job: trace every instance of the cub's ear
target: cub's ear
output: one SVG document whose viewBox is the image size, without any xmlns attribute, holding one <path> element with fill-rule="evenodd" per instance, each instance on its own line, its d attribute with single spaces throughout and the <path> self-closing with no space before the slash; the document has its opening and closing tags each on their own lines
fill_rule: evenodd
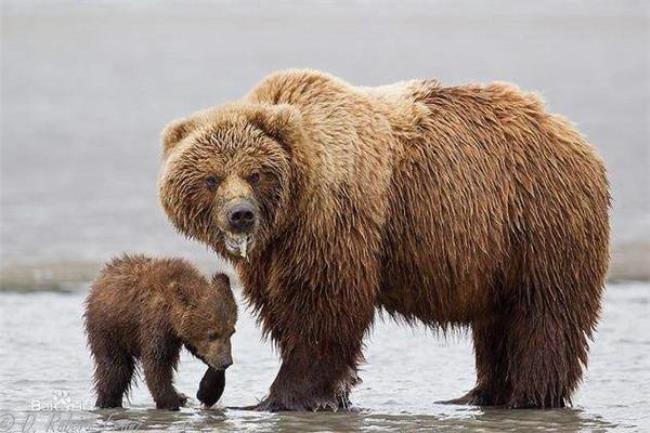
<svg viewBox="0 0 650 433">
<path fill-rule="evenodd" d="M 177 119 L 169 123 L 164 129 L 161 135 L 163 148 L 163 158 L 166 159 L 172 149 L 184 138 L 195 129 L 197 125 L 195 120 L 191 118 L 180 118 L 182 119 Z"/>
<path fill-rule="evenodd" d="M 212 282 L 214 286 L 222 285 L 226 288 L 230 288 L 230 281 L 229 277 L 225 274 L 221 273 L 216 273 L 212 278 Z"/>
<path fill-rule="evenodd" d="M 169 288 L 176 300 L 181 306 L 185 307 L 189 307 L 193 305 L 195 301 L 184 287 L 176 282 L 169 283 Z"/>
<path fill-rule="evenodd" d="M 251 122 L 267 134 L 284 145 L 288 147 L 300 140 L 302 136 L 302 121 L 300 112 L 295 106 L 288 104 L 278 104 L 274 105 L 268 104 L 260 104 L 258 109 L 254 111 Z"/>
</svg>

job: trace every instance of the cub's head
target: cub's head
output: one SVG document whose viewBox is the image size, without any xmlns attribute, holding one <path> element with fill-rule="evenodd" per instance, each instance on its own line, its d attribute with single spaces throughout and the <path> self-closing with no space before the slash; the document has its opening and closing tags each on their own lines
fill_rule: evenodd
<svg viewBox="0 0 650 433">
<path fill-rule="evenodd" d="M 298 182 L 294 149 L 302 137 L 300 113 L 291 105 L 246 104 L 234 104 L 197 113 L 189 117 L 172 122 L 163 132 L 163 161 L 159 184 L 160 199 L 163 207 L 175 226 L 186 235 L 206 243 L 218 252 L 233 259 L 240 257 L 246 258 L 264 246 L 286 221 L 294 188 Z"/>
<path fill-rule="evenodd" d="M 199 298 L 185 291 L 178 291 L 184 310 L 178 334 L 188 349 L 196 356 L 212 368 L 219 370 L 227 369 L 232 363 L 231 345 L 230 338 L 234 334 L 237 317 L 237 307 L 230 286 L 228 277 L 223 274 L 216 274 L 213 278 L 209 288 Z"/>
</svg>

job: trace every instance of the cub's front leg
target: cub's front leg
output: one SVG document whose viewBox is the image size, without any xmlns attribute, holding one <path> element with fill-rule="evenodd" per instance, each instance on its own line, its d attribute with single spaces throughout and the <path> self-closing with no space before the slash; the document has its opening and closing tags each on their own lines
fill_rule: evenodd
<svg viewBox="0 0 650 433">
<path fill-rule="evenodd" d="M 177 410 L 187 402 L 187 397 L 176 390 L 173 385 L 173 375 L 179 359 L 180 344 L 171 343 L 167 341 L 161 341 L 155 338 L 150 340 L 143 350 L 142 359 L 143 369 L 146 383 L 150 391 L 158 409 Z"/>
</svg>

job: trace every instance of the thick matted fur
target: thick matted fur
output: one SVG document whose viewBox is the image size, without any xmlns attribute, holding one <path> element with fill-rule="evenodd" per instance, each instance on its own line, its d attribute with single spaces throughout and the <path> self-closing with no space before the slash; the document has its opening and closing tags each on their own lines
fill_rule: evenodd
<svg viewBox="0 0 650 433">
<path fill-rule="evenodd" d="M 96 406 L 103 408 L 121 407 L 123 396 L 129 389 L 137 360 L 141 360 L 145 380 L 158 408 L 176 410 L 186 402 L 186 397 L 173 387 L 173 374 L 178 362 L 180 350 L 184 346 L 208 365 L 197 396 L 207 406 L 214 404 L 222 394 L 225 384 L 225 369 L 232 363 L 230 338 L 237 318 L 237 307 L 226 274 L 216 274 L 209 283 L 193 265 L 177 257 L 156 259 L 139 255 L 125 256 L 109 261 L 92 285 L 86 301 L 85 327 L 91 352 L 95 362 L 94 383 L 97 396 Z"/>
<path fill-rule="evenodd" d="M 256 407 L 269 410 L 347 408 L 349 390 L 356 384 L 364 337 L 379 309 L 412 323 L 420 322 L 435 328 L 470 327 L 474 338 L 477 373 L 477 386 L 457 402 L 513 407 L 560 407 L 569 402 L 587 362 L 588 343 L 598 319 L 609 254 L 609 192 L 604 166 L 594 149 L 563 117 L 546 112 L 538 96 L 504 83 L 447 87 L 434 80 L 414 80 L 376 88 L 354 87 L 337 78 L 316 71 L 300 70 L 270 74 L 240 101 L 206 110 L 174 122 L 163 132 L 164 153 L 160 181 L 161 204 L 180 232 L 206 243 L 235 262 L 248 300 L 259 315 L 263 329 L 279 347 L 283 363 L 266 399 Z M 248 202 L 255 218 L 253 229 L 234 243 L 228 224 L 229 202 Z"/>
</svg>

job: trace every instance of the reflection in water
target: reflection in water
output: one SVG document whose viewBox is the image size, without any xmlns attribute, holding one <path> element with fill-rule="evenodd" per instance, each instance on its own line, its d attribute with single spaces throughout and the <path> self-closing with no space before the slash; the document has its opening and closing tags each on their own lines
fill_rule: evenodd
<svg viewBox="0 0 650 433">
<path fill-rule="evenodd" d="M 122 431 L 145 430 L 190 431 L 222 430 L 226 425 L 227 418 L 223 410 L 202 410 L 190 411 L 184 410 L 176 412 L 152 409 L 139 410 L 141 411 L 125 410 L 95 410 L 97 417 L 94 422 L 97 431 Z"/>
<path fill-rule="evenodd" d="M 581 409 L 567 409 L 546 411 L 534 410 L 509 410 L 470 408 L 458 406 L 454 411 L 454 416 L 442 416 L 406 414 L 384 415 L 365 410 L 357 413 L 262 413 L 231 410 L 183 410 L 176 412 L 151 409 L 139 410 L 101 410 L 82 412 L 27 412 L 17 415 L 10 430 L 6 429 L 9 424 L 2 424 L 3 431 L 59 431 L 63 432 L 146 431 L 173 431 L 195 432 L 208 431 L 231 432 L 247 431 L 261 433 L 271 432 L 278 433 L 313 432 L 331 431 L 336 432 L 400 432 L 405 433 L 425 431 L 526 432 L 541 430 L 551 432 L 563 432 L 586 431 L 593 432 L 610 431 L 619 426 L 587 415 Z"/>
</svg>

